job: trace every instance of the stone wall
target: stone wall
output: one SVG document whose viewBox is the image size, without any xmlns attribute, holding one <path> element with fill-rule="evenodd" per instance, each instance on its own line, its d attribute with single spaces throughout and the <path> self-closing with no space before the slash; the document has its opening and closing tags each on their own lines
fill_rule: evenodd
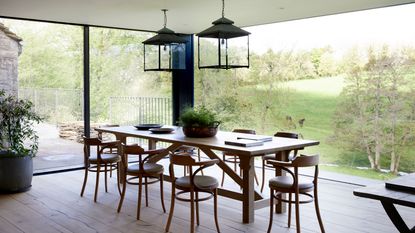
<svg viewBox="0 0 415 233">
<path fill-rule="evenodd" d="M 13 33 L 9 31 L 7 27 L 0 23 L 0 90 L 4 90 L 7 94 L 18 95 L 18 56 L 20 55 L 22 47 L 20 43 L 21 39 Z"/>
</svg>

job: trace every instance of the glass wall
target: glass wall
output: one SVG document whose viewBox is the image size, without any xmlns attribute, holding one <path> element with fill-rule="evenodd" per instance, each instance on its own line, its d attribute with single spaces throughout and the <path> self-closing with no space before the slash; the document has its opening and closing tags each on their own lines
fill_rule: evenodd
<svg viewBox="0 0 415 233">
<path fill-rule="evenodd" d="M 167 125 L 172 125 L 172 113 L 171 92 L 172 82 L 171 73 L 165 72 L 144 72 L 143 46 L 142 42 L 155 34 L 150 33 L 124 30 L 98 28 L 92 27 L 90 30 L 90 58 L 91 64 L 90 83 L 91 89 L 90 93 L 91 109 L 91 124 L 92 128 L 108 124 L 125 125 L 136 125 L 144 123 L 157 123 Z"/>
<path fill-rule="evenodd" d="M 195 67 L 195 105 L 204 105 L 216 111 L 223 122 L 221 129 L 247 128 L 256 130 L 258 134 L 272 135 L 279 131 L 291 131 L 299 133 L 302 138 L 320 140 L 320 146 L 307 148 L 303 153 L 320 153 L 323 170 L 351 174 L 370 178 L 387 179 L 400 172 L 407 173 L 415 171 L 414 133 L 415 127 L 415 33 L 410 30 L 415 4 L 407 5 L 273 24 L 244 28 L 252 33 L 250 37 L 251 69 L 222 70 L 199 70 Z"/>
<path fill-rule="evenodd" d="M 71 167 L 78 167 L 83 165 L 83 152 L 79 132 L 83 131 L 83 90 L 82 81 L 83 73 L 82 27 L 17 20 L 0 19 L 2 23 L 18 36 L 22 38 L 21 43 L 22 47 L 20 56 L 18 58 L 18 77 L 17 82 L 19 98 L 32 100 L 35 109 L 45 120 L 35 127 L 39 137 L 39 150 L 34 160 L 35 173 Z"/>
</svg>

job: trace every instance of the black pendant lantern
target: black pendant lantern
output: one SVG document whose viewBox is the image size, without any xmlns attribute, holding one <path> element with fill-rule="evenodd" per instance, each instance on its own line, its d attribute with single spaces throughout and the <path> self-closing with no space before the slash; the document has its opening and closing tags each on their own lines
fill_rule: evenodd
<svg viewBox="0 0 415 233">
<path fill-rule="evenodd" d="M 199 69 L 208 68 L 220 69 L 243 68 L 249 68 L 249 32 L 234 26 L 234 22 L 224 17 L 224 0 L 222 0 L 222 18 L 219 19 L 213 22 L 211 27 L 197 34 L 198 38 L 198 63 Z"/>
<path fill-rule="evenodd" d="M 177 36 L 174 31 L 171 30 L 166 27 L 167 22 L 166 9 L 161 9 L 164 13 L 164 27 L 158 31 L 156 35 L 142 42 L 144 45 L 144 71 L 164 71 L 181 70 L 186 69 L 185 64 L 185 46 L 186 40 L 181 37 Z"/>
</svg>

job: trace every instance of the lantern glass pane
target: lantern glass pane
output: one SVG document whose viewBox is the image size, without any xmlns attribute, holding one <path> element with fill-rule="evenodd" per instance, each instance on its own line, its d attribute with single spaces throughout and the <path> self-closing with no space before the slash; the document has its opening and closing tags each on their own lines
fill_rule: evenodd
<svg viewBox="0 0 415 233">
<path fill-rule="evenodd" d="M 231 66 L 248 66 L 248 36 L 243 36 L 245 37 L 240 37 L 229 39 L 228 40 L 228 64 Z"/>
<path fill-rule="evenodd" d="M 222 67 L 227 66 L 228 62 L 227 61 L 227 41 L 229 40 L 225 39 L 219 39 L 220 43 L 219 45 L 220 55 L 220 64 L 218 64 Z"/>
<path fill-rule="evenodd" d="M 185 50 L 185 44 L 173 44 L 171 45 L 172 53 L 172 57 L 171 61 L 172 63 L 171 65 L 172 69 L 186 69 L 186 64 L 185 55 L 186 57 Z"/>
<path fill-rule="evenodd" d="M 218 61 L 218 39 L 216 38 L 203 38 L 199 37 L 199 55 L 200 61 L 199 66 L 216 66 L 219 64 Z"/>
<path fill-rule="evenodd" d="M 157 45 L 144 45 L 145 49 L 145 69 L 158 69 L 158 52 L 159 46 Z"/>
<path fill-rule="evenodd" d="M 170 53 L 170 49 L 171 49 L 170 45 L 161 45 L 160 48 L 160 68 L 163 69 L 171 69 L 170 64 L 171 60 Z"/>
</svg>

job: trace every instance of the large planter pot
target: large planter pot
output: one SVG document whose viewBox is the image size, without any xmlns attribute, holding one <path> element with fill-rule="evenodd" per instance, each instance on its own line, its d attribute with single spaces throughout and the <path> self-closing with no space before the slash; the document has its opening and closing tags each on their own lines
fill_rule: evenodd
<svg viewBox="0 0 415 233">
<path fill-rule="evenodd" d="M 211 137 L 215 136 L 216 135 L 218 130 L 218 126 L 206 127 L 195 127 L 183 126 L 183 132 L 186 137 L 200 138 Z"/>
<path fill-rule="evenodd" d="M 6 157 L 0 153 L 0 192 L 5 193 L 23 192 L 30 189 L 33 175 L 33 162 L 31 156 L 17 157 Z"/>
</svg>

